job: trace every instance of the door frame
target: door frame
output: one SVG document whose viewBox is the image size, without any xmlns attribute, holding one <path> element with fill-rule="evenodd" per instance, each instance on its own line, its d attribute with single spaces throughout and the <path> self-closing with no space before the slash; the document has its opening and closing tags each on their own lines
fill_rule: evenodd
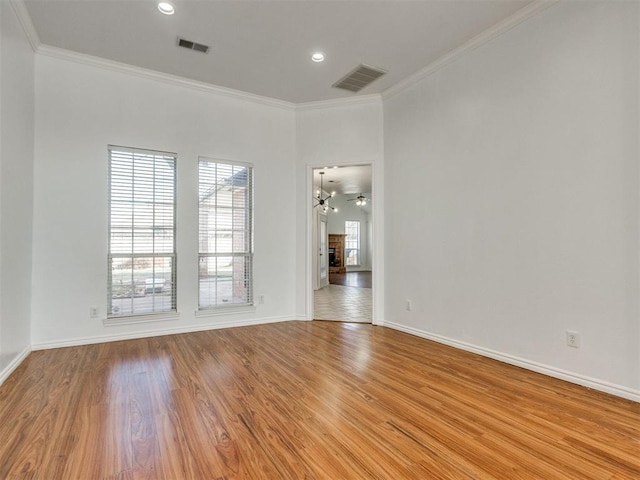
<svg viewBox="0 0 640 480">
<path fill-rule="evenodd" d="M 317 224 L 316 239 L 317 243 L 316 252 L 319 255 L 316 257 L 317 265 L 317 284 L 318 288 L 323 288 L 329 284 L 329 274 L 328 241 L 328 215 L 318 212 L 317 219 Z M 321 234 L 322 230 L 321 226 L 324 221 L 325 225 L 325 252 L 321 252 Z M 324 283 L 321 276 L 322 266 L 322 260 L 327 261 L 326 266 L 326 277 Z M 325 256 L 327 258 L 322 259 L 321 256 Z"/>
<path fill-rule="evenodd" d="M 373 232 L 372 265 L 372 325 L 384 325 L 384 236 L 384 164 L 381 159 L 374 161 L 337 162 L 333 161 L 327 163 L 307 164 L 305 193 L 307 198 L 306 225 L 306 256 L 305 267 L 306 271 L 305 314 L 305 320 L 313 320 L 314 314 L 314 273 L 313 264 L 316 260 L 316 253 L 313 248 L 312 222 L 314 221 L 313 210 L 314 206 L 313 195 L 314 191 L 313 184 L 313 170 L 318 169 L 324 169 L 328 164 L 341 167 L 369 165 L 372 167 L 372 189 L 371 193 Z"/>
</svg>

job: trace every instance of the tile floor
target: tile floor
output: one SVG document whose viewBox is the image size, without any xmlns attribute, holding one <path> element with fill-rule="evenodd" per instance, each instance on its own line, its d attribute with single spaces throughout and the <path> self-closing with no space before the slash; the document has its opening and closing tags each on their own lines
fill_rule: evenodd
<svg viewBox="0 0 640 480">
<path fill-rule="evenodd" d="M 362 288 L 330 284 L 314 292 L 314 318 L 320 320 L 330 320 L 352 322 L 371 323 L 372 315 L 372 288 Z"/>
</svg>

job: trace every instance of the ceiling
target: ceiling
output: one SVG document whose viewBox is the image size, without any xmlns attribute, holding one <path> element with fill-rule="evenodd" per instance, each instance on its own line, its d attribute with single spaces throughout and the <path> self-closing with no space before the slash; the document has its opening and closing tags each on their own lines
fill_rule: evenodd
<svg viewBox="0 0 640 480">
<path fill-rule="evenodd" d="M 532 0 L 434 0 L 428 1 L 358 0 L 265 0 L 257 1 L 225 0 L 174 0 L 175 14 L 167 17 L 158 11 L 155 0 L 24 0 L 40 40 L 44 44 L 233 89 L 295 103 L 327 100 L 381 92 L 414 73 L 527 5 Z M 384 69 L 389 72 L 356 94 L 330 86 L 361 63 Z M 208 54 L 177 47 L 178 36 L 211 46 Z M 311 62 L 310 55 L 321 50 L 327 59 L 321 63 Z"/>
<path fill-rule="evenodd" d="M 324 179 L 324 191 L 328 193 L 345 194 L 352 194 L 356 195 L 361 193 L 370 194 L 372 191 L 372 169 L 371 165 L 366 165 L 362 166 L 352 166 L 335 168 L 331 166 L 321 169 L 314 169 L 313 174 L 314 191 L 320 188 L 320 171 L 325 172 Z"/>
</svg>

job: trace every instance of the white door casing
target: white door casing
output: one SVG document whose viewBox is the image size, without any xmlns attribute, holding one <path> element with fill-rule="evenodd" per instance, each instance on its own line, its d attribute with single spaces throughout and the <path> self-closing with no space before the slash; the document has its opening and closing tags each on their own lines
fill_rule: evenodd
<svg viewBox="0 0 640 480">
<path fill-rule="evenodd" d="M 318 274 L 318 288 L 322 288 L 329 284 L 328 265 L 328 237 L 327 216 L 321 213 L 318 217 L 318 266 L 317 270 Z"/>
</svg>

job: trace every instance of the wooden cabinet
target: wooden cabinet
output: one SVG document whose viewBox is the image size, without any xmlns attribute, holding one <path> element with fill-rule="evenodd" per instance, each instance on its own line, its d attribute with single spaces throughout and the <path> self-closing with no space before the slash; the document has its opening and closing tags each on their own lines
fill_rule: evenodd
<svg viewBox="0 0 640 480">
<path fill-rule="evenodd" d="M 329 234 L 328 238 L 329 260 L 329 273 L 346 273 L 345 258 L 345 234 Z"/>
</svg>

